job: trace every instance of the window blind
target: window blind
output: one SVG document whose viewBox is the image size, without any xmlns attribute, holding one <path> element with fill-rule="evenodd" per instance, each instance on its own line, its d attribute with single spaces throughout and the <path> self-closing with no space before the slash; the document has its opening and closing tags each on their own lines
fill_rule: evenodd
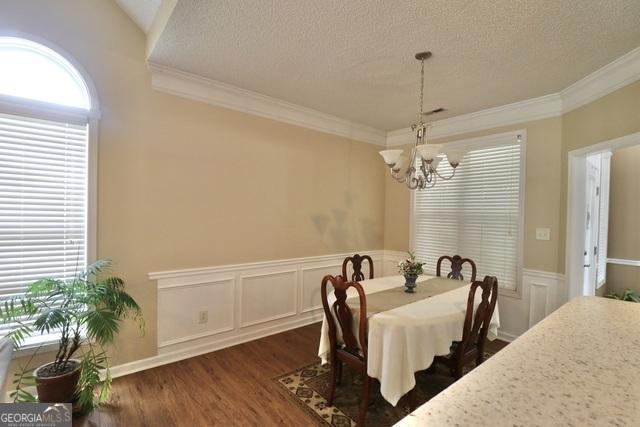
<svg viewBox="0 0 640 427">
<path fill-rule="evenodd" d="M 30 118 L 0 113 L 0 301 L 23 294 L 29 284 L 41 278 L 50 277 L 61 279 L 71 278 L 86 265 L 88 161 L 87 125 L 81 125 Z M 0 325 L 0 334 L 4 335 L 12 325 Z"/>
<path fill-rule="evenodd" d="M 520 196 L 522 143 L 513 143 L 489 148 L 474 149 L 467 153 L 454 178 L 449 181 L 438 180 L 435 187 L 414 193 L 414 204 L 413 245 L 417 258 L 426 263 L 426 271 L 434 275 L 437 259 L 442 255 L 460 255 L 474 260 L 478 269 L 477 281 L 488 275 L 497 276 L 500 287 L 515 290 L 517 286 L 519 266 L 520 228 Z M 443 161 L 441 174 L 447 176 L 452 172 L 452 168 Z M 470 271 L 462 271 L 466 278 L 470 278 Z M 448 272 L 449 265 L 445 263 L 442 268 Z"/>
</svg>

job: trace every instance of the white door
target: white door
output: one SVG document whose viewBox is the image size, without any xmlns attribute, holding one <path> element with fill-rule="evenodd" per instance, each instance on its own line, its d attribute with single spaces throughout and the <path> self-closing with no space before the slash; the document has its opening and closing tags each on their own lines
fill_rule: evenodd
<svg viewBox="0 0 640 427">
<path fill-rule="evenodd" d="M 600 176 L 601 154 L 596 154 L 587 157 L 586 180 L 587 178 L 585 216 L 586 214 L 585 229 L 584 266 L 584 274 L 583 295 L 595 295 L 597 284 L 598 246 L 599 226 L 600 198 Z"/>
</svg>

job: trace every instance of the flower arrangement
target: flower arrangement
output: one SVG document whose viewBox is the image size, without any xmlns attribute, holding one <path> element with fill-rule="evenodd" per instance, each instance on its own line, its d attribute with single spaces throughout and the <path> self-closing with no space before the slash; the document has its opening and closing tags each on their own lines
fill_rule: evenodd
<svg viewBox="0 0 640 427">
<path fill-rule="evenodd" d="M 424 263 L 417 261 L 414 253 L 409 251 L 409 258 L 403 261 L 398 264 L 399 273 L 405 276 L 417 276 L 423 273 L 423 267 Z"/>
</svg>

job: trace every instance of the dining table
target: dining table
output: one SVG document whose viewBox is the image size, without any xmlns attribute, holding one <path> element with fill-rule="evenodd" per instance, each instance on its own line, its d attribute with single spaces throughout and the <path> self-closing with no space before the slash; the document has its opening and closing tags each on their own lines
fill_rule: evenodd
<svg viewBox="0 0 640 427">
<path fill-rule="evenodd" d="M 380 381 L 380 391 L 385 400 L 395 406 L 399 399 L 415 387 L 415 372 L 430 368 L 435 356 L 450 354 L 452 342 L 461 340 L 471 282 L 424 275 L 418 279 L 416 293 L 407 293 L 404 286 L 405 280 L 403 276 L 395 275 L 360 281 L 366 298 L 368 330 L 367 355 L 367 375 Z M 330 346 L 327 318 L 323 317 L 318 354 L 323 364 L 329 362 Z M 352 287 L 347 290 L 347 302 L 354 316 L 353 326 L 356 337 L 359 324 L 359 303 L 357 291 Z M 500 325 L 497 303 L 489 325 L 488 337 L 491 341 L 497 337 L 497 330 Z M 481 302 L 481 292 L 475 292 L 475 307 Z M 333 292 L 329 290 L 328 301 L 331 306 L 335 300 Z M 338 330 L 338 342 L 342 341 Z"/>
</svg>

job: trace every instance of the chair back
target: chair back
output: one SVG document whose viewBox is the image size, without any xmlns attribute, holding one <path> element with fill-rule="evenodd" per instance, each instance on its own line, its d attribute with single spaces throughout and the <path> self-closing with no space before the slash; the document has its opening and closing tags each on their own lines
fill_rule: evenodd
<svg viewBox="0 0 640 427">
<path fill-rule="evenodd" d="M 367 255 L 362 255 L 357 254 L 345 258 L 343 262 L 342 269 L 342 277 L 348 280 L 347 268 L 349 263 L 352 263 L 353 267 L 353 273 L 351 276 L 351 281 L 355 282 L 358 281 L 365 280 L 365 276 L 362 270 L 362 265 L 364 261 L 368 261 L 369 267 L 369 279 L 374 279 L 374 269 L 373 262 L 371 257 Z"/>
<path fill-rule="evenodd" d="M 474 281 L 471 285 L 467 303 L 467 307 L 463 331 L 463 337 L 457 349 L 460 357 L 461 356 L 478 344 L 483 343 L 487 336 L 489 326 L 495 307 L 498 295 L 498 281 L 496 277 L 486 275 L 483 281 Z M 474 311 L 475 301 L 475 295 L 478 288 L 482 289 L 482 300 Z"/>
<path fill-rule="evenodd" d="M 477 270 L 474 261 L 468 258 L 463 258 L 458 255 L 450 256 L 444 255 L 439 258 L 437 262 L 436 271 L 436 276 L 441 277 L 441 266 L 443 261 L 446 260 L 450 261 L 451 265 L 451 271 L 447 274 L 447 278 L 459 280 L 464 280 L 462 273 L 463 264 L 467 263 L 470 264 L 472 271 L 470 281 L 473 282 L 476 280 L 476 274 Z"/>
<path fill-rule="evenodd" d="M 344 346 L 342 350 L 347 352 L 361 359 L 367 360 L 367 333 L 366 300 L 364 291 L 360 284 L 356 282 L 346 282 L 341 275 L 336 277 L 328 275 L 323 278 L 321 286 L 321 295 L 324 312 L 326 317 L 329 329 L 329 336 L 332 350 L 337 348 L 338 330 L 340 330 Z M 350 288 L 355 288 L 359 297 L 359 315 L 358 340 L 353 329 L 353 314 L 346 301 L 347 297 L 347 290 Z M 328 302 L 327 284 L 332 285 L 335 298 L 335 302 L 330 306 Z"/>
</svg>

